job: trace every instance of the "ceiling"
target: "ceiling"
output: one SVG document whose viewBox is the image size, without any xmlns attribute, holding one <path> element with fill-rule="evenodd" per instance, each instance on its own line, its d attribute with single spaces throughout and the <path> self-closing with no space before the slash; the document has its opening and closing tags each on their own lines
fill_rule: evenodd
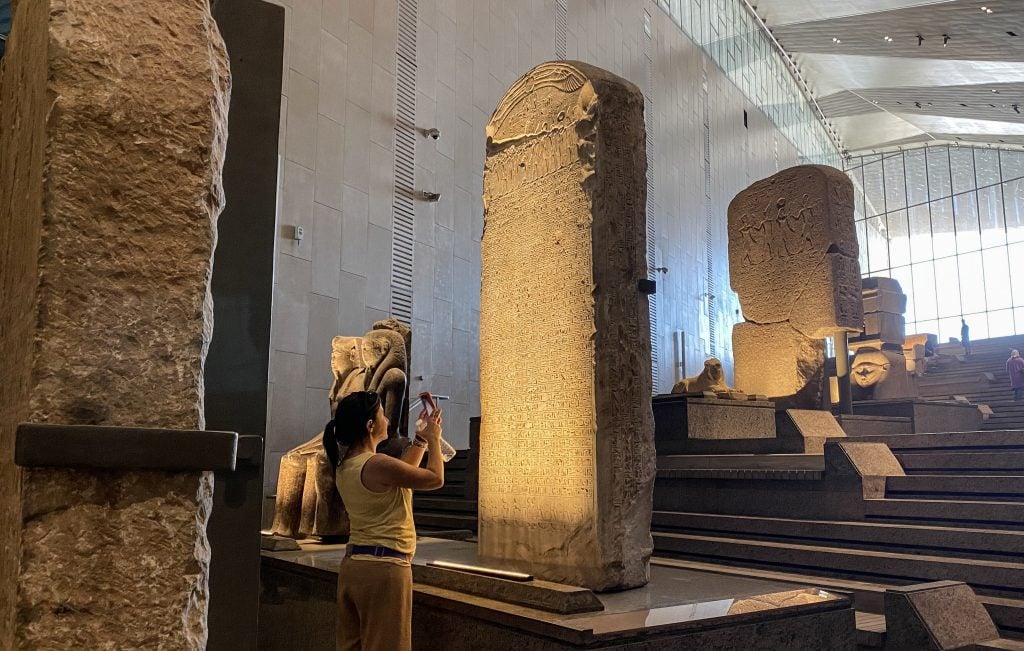
<svg viewBox="0 0 1024 651">
<path fill-rule="evenodd" d="M 850 152 L 874 151 L 918 143 L 950 142 L 1024 145 L 1024 0 L 748 0 L 798 67 L 825 116 L 839 134 L 843 147 Z"/>
</svg>

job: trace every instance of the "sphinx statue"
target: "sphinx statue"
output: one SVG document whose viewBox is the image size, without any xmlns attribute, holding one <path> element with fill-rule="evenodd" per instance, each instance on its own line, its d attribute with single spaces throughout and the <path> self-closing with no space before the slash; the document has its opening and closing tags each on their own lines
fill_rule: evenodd
<svg viewBox="0 0 1024 651">
<path fill-rule="evenodd" d="M 371 390 L 379 394 L 388 421 L 388 441 L 379 446 L 378 450 L 398 457 L 409 444 L 408 438 L 401 433 L 408 402 L 407 388 L 409 365 L 408 346 L 409 328 L 392 319 L 374 323 L 374 329 L 362 336 L 338 336 L 333 338 L 331 364 L 334 379 L 329 393 L 330 407 L 332 413 L 341 399 L 353 392 Z M 287 452 L 280 462 L 273 528 L 273 534 L 293 538 L 316 536 L 327 539 L 348 535 L 349 521 L 335 483 L 335 474 L 323 448 L 321 431 L 314 438 Z"/>
<path fill-rule="evenodd" d="M 746 399 L 745 395 L 726 384 L 722 365 L 720 360 L 716 358 L 710 358 L 705 361 L 703 371 L 696 376 L 682 379 L 673 386 L 671 393 L 675 394 L 711 392 L 722 398 Z"/>
</svg>

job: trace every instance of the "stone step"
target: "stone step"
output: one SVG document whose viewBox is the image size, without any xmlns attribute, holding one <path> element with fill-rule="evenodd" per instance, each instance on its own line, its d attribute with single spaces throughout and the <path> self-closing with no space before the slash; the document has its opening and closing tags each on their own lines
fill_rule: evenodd
<svg viewBox="0 0 1024 651">
<path fill-rule="evenodd" d="M 657 478 L 670 480 L 689 479 L 746 480 L 814 481 L 822 479 L 824 475 L 824 470 L 792 469 L 756 469 L 734 468 L 662 468 L 657 470 Z"/>
<path fill-rule="evenodd" d="M 1024 475 L 1024 451 L 1011 450 L 987 452 L 977 451 L 902 452 L 896 453 L 899 462 L 908 473 L 913 471 L 919 473 L 933 470 L 948 473 L 958 471 L 977 471 L 1018 472 Z"/>
<path fill-rule="evenodd" d="M 800 454 L 721 454 L 719 455 L 661 455 L 657 457 L 657 466 L 659 470 L 668 469 L 718 469 L 741 470 L 824 470 L 824 455 Z"/>
<path fill-rule="evenodd" d="M 1017 531 L 1024 529 L 1024 504 L 1008 502 L 961 501 L 945 500 L 903 499 L 885 498 L 864 500 L 865 517 L 868 521 L 924 524 L 928 523 L 952 527 L 985 528 L 1005 529 Z"/>
<path fill-rule="evenodd" d="M 838 548 L 829 546 L 786 543 L 659 531 L 652 532 L 656 554 L 716 562 L 730 562 L 795 571 L 811 568 L 828 568 L 828 573 L 849 578 L 912 583 L 940 580 L 965 581 L 980 593 L 1017 598 L 1024 597 L 1024 563 L 949 557 L 897 552 Z"/>
<path fill-rule="evenodd" d="M 999 638 L 978 643 L 971 645 L 972 651 L 1024 651 L 1024 641 L 1015 639 Z"/>
<path fill-rule="evenodd" d="M 423 511 L 416 511 L 414 507 L 414 520 L 417 526 L 427 529 L 466 529 L 477 532 L 477 518 L 475 514 L 444 513 Z"/>
<path fill-rule="evenodd" d="M 978 499 L 982 501 L 1024 501 L 1024 475 L 987 476 L 909 475 L 904 477 L 895 476 L 886 478 L 886 496 L 895 498 L 908 497 L 937 497 L 967 501 Z"/>
<path fill-rule="evenodd" d="M 477 512 L 477 502 L 473 500 L 436 496 L 426 493 L 417 493 L 414 498 L 414 511 L 418 517 L 420 512 L 470 513 L 475 515 Z"/>
<path fill-rule="evenodd" d="M 457 451 L 456 456 L 444 464 L 446 473 L 453 472 L 463 472 L 468 468 L 469 462 L 467 454 L 460 454 L 464 452 L 468 453 L 468 451 Z"/>
<path fill-rule="evenodd" d="M 443 496 L 460 497 L 464 496 L 465 484 L 461 481 L 454 481 L 446 472 L 445 485 L 439 489 L 427 492 L 414 492 L 414 499 L 419 495 Z"/>
<path fill-rule="evenodd" d="M 722 535 L 733 538 L 743 538 L 889 551 L 976 558 L 980 557 L 1011 561 L 1019 560 L 1024 549 L 1024 532 L 905 524 L 846 521 L 816 520 L 659 511 L 655 511 L 652 520 L 652 531 L 673 531 L 703 535 Z"/>
<path fill-rule="evenodd" d="M 896 453 L 915 451 L 957 450 L 1014 449 L 1024 450 L 1024 431 L 1000 429 L 983 431 L 963 432 L 854 436 L 843 439 L 847 441 L 885 443 Z"/>
<path fill-rule="evenodd" d="M 856 610 L 860 612 L 882 614 L 884 610 L 884 592 L 888 588 L 907 584 L 895 582 L 890 583 L 839 578 L 828 574 L 828 568 L 814 568 L 799 571 L 750 567 L 741 563 L 727 564 L 710 563 L 694 560 L 654 556 L 652 564 L 734 576 L 739 576 L 806 586 L 811 585 L 827 590 L 846 592 L 852 595 Z M 978 598 L 983 604 L 1004 637 L 1024 638 L 1024 600 L 978 594 Z"/>
</svg>

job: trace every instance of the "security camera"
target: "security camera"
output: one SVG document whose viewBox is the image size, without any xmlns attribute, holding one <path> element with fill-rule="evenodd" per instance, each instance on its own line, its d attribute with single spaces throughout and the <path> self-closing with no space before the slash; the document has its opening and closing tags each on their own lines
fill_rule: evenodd
<svg viewBox="0 0 1024 651">
<path fill-rule="evenodd" d="M 440 198 L 441 195 L 439 193 L 426 191 L 421 191 L 420 195 L 422 199 L 428 202 L 437 202 Z"/>
<path fill-rule="evenodd" d="M 424 129 L 424 134 L 429 137 L 435 140 L 439 139 L 440 135 L 439 129 L 435 128 Z"/>
</svg>

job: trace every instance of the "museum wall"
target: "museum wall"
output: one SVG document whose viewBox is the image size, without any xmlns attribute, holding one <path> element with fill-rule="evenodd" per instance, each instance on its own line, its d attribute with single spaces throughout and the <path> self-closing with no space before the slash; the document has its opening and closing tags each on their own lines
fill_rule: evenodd
<svg viewBox="0 0 1024 651">
<path fill-rule="evenodd" d="M 730 199 L 751 182 L 798 162 L 796 149 L 656 4 L 642 0 L 417 0 L 416 5 L 416 127 L 440 129 L 440 139 L 416 137 L 415 189 L 441 193 L 437 203 L 415 201 L 412 387 L 452 397 L 446 404 L 446 436 L 457 448 L 468 445 L 468 419 L 479 412 L 478 329 L 484 127 L 505 89 L 535 64 L 563 56 L 599 65 L 636 83 L 650 99 L 652 197 L 649 207 L 657 225 L 656 265 L 669 271 L 657 274 L 658 391 L 667 391 L 682 369 L 695 374 L 708 354 L 720 356 L 731 376 L 730 328 L 740 318 L 735 295 L 728 289 L 726 211 Z M 398 0 L 280 0 L 286 8 L 286 47 L 282 102 L 280 189 L 271 351 L 266 484 L 272 494 L 281 454 L 316 434 L 328 417 L 330 339 L 336 334 L 359 335 L 389 313 L 395 156 L 394 131 Z M 709 120 L 710 176 L 705 178 L 705 114 Z M 682 331 L 683 355 L 675 351 L 676 331 Z M 301 242 L 293 238 L 297 224 L 305 231 Z"/>
</svg>

